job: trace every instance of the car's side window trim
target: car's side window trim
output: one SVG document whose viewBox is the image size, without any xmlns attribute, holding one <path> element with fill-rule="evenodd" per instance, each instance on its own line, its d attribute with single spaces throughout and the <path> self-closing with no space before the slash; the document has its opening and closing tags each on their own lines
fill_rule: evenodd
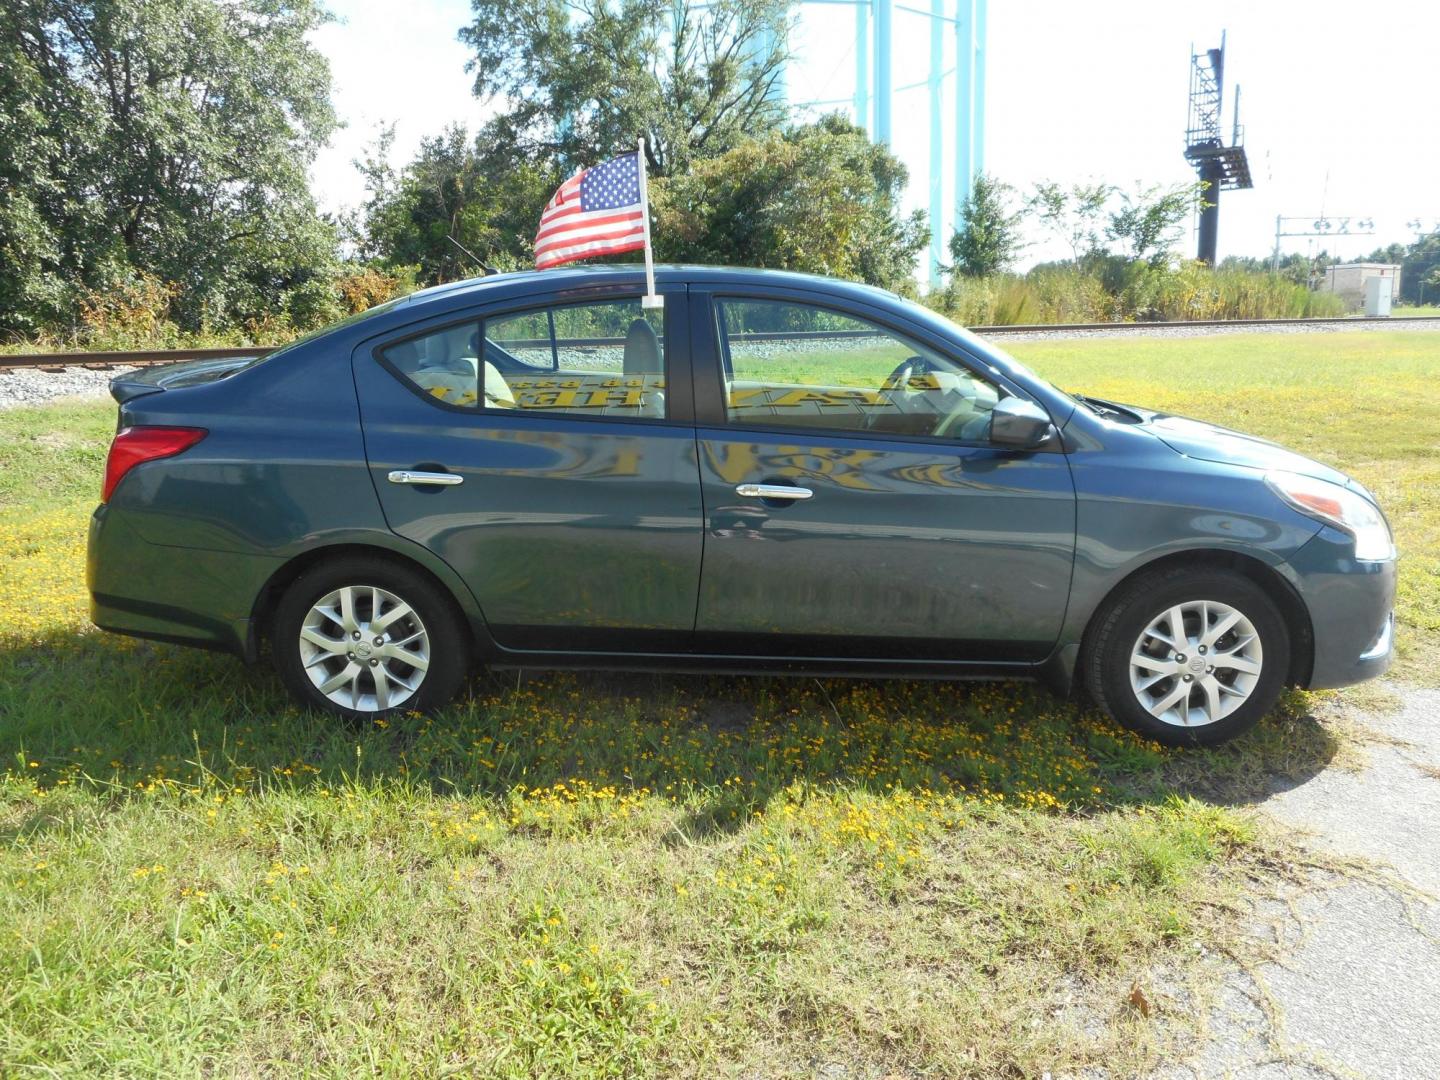
<svg viewBox="0 0 1440 1080">
<path fill-rule="evenodd" d="M 921 344 L 1024 401 L 1032 402 L 1054 418 L 1049 409 L 1026 390 L 968 353 L 922 328 L 896 325 L 894 319 L 867 305 L 844 304 L 828 296 L 791 289 L 740 289 L 718 288 L 700 293 L 705 302 L 704 324 L 710 343 L 709 375 L 702 373 L 699 355 L 692 358 L 697 398 L 696 425 L 739 432 L 902 442 L 930 445 L 1014 452 L 1013 448 L 1000 447 L 989 441 L 964 440 L 945 436 L 901 434 L 802 425 L 734 423 L 727 414 L 725 388 L 728 369 L 728 342 L 724 337 L 722 310 L 723 302 L 784 303 L 813 307 L 842 316 L 866 322 L 903 340 Z M 1024 452 L 1065 452 L 1063 446 L 1058 444 Z M 700 394 L 701 381 L 713 384 L 713 393 Z"/>
<path fill-rule="evenodd" d="M 558 345 L 554 314 L 554 306 L 548 306 L 546 310 L 551 350 L 551 371 L 559 371 Z M 482 330 L 487 319 L 481 319 Z"/>
<path fill-rule="evenodd" d="M 469 323 L 481 329 L 487 320 L 546 309 L 552 328 L 554 308 L 639 300 L 645 295 L 643 284 L 582 293 L 572 292 L 560 298 L 546 293 L 533 293 L 455 312 L 360 342 L 353 353 L 379 365 L 415 398 L 443 412 L 484 420 L 640 424 L 648 426 L 693 426 L 692 364 L 689 355 L 688 286 L 668 283 L 657 291 L 666 297 L 662 327 L 666 387 L 672 392 L 667 399 L 667 416 L 660 417 L 588 414 L 538 410 L 494 409 L 446 402 L 425 392 L 384 355 L 386 349 Z M 558 364 L 558 351 L 552 331 L 553 363 Z M 530 368 L 540 373 L 548 369 Z"/>
</svg>

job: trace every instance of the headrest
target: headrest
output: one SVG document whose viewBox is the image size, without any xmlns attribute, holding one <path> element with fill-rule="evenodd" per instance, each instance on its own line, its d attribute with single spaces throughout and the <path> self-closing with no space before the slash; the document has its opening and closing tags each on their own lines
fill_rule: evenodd
<svg viewBox="0 0 1440 1080">
<path fill-rule="evenodd" d="M 623 369 L 625 374 L 655 373 L 662 370 L 660 347 L 656 334 L 647 321 L 642 318 L 636 318 L 631 323 L 627 331 L 623 359 Z"/>
</svg>

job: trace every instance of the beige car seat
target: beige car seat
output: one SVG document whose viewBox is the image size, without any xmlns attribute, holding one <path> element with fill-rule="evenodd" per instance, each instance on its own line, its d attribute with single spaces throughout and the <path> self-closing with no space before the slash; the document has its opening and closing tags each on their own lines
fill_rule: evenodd
<svg viewBox="0 0 1440 1080">
<path fill-rule="evenodd" d="M 443 368 L 422 368 L 408 376 L 417 386 L 444 402 L 452 404 L 474 406 L 476 399 L 476 371 L 479 363 L 476 357 L 464 356 L 456 359 L 470 368 L 467 375 L 458 366 Z M 513 392 L 501 373 L 492 363 L 487 360 L 484 364 L 484 386 L 485 406 L 491 408 L 514 408 L 516 403 Z"/>
</svg>

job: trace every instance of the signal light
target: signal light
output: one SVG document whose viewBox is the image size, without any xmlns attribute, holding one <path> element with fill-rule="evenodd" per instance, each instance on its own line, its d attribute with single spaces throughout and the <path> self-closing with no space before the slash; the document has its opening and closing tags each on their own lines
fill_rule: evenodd
<svg viewBox="0 0 1440 1080">
<path fill-rule="evenodd" d="M 107 459 L 101 501 L 108 502 L 117 484 L 134 467 L 145 462 L 176 455 L 196 444 L 208 434 L 206 429 L 185 427 L 137 426 L 123 428 L 114 436 Z"/>
</svg>

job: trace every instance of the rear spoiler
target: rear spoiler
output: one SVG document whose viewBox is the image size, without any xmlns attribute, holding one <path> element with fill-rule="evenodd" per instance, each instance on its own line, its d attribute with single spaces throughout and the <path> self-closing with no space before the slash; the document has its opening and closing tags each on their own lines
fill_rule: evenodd
<svg viewBox="0 0 1440 1080">
<path fill-rule="evenodd" d="M 138 397 L 167 390 L 206 384 L 225 378 L 258 363 L 264 355 L 186 361 L 138 369 L 115 377 L 110 383 L 110 393 L 117 403 L 123 404 Z"/>
</svg>

